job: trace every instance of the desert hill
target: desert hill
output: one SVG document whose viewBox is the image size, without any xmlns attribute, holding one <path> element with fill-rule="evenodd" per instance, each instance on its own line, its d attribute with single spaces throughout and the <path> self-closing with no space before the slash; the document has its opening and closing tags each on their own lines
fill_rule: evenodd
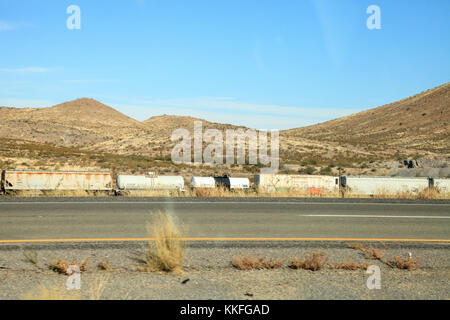
<svg viewBox="0 0 450 320">
<path fill-rule="evenodd" d="M 440 86 L 405 99 L 383 106 L 312 126 L 289 130 L 285 132 L 286 136 L 304 138 L 321 142 L 336 143 L 343 145 L 351 145 L 359 148 L 363 151 L 388 153 L 392 155 L 396 153 L 408 154 L 450 154 L 450 82 Z"/>
<path fill-rule="evenodd" d="M 83 98 L 46 108 L 20 108 L 0 107 L 0 136 L 3 142 L 0 148 L 0 155 L 5 163 L 22 163 L 25 168 L 37 162 L 29 160 L 38 156 L 39 162 L 55 162 L 77 157 L 94 161 L 93 167 L 107 168 L 117 161 L 120 168 L 133 167 L 139 171 L 146 170 L 152 161 L 158 161 L 166 166 L 170 164 L 170 155 L 175 142 L 169 140 L 174 129 L 184 128 L 193 133 L 194 121 L 202 121 L 203 130 L 214 128 L 223 132 L 227 129 L 246 128 L 225 124 L 215 123 L 193 117 L 165 115 L 152 117 L 142 122 L 133 119 L 102 103 L 92 99 Z M 280 165 L 309 166 L 320 167 L 334 164 L 349 167 L 364 168 L 373 167 L 375 162 L 391 161 L 390 167 L 398 168 L 398 159 L 413 158 L 432 158 L 439 157 L 448 162 L 450 151 L 450 82 L 443 85 L 416 95 L 390 104 L 312 126 L 280 131 Z M 116 156 L 123 157 L 120 161 L 110 160 Z M 59 160 L 55 159 L 60 154 L 65 155 Z"/>
<path fill-rule="evenodd" d="M 115 126 L 134 127 L 142 125 L 137 121 L 128 117 L 108 106 L 93 99 L 86 98 L 82 98 L 46 108 L 0 108 L 0 113 L 3 120 L 10 121 L 41 122 L 54 123 L 76 127 L 78 125 L 86 128 L 100 126 Z"/>
<path fill-rule="evenodd" d="M 82 98 L 47 108 L 0 108 L 0 117 L 2 121 L 0 125 L 0 135 L 5 138 L 16 139 L 46 143 L 61 146 L 69 146 L 102 148 L 103 144 L 108 141 L 120 138 L 125 139 L 131 136 L 145 133 L 148 129 L 139 122 L 126 116 L 112 108 L 92 99 Z"/>
<path fill-rule="evenodd" d="M 187 116 L 167 115 L 163 115 L 161 116 L 155 116 L 148 119 L 142 122 L 146 127 L 152 129 L 155 134 L 159 133 L 160 137 L 165 139 L 170 138 L 173 131 L 179 128 L 184 128 L 188 130 L 193 133 L 194 126 L 194 122 L 198 121 L 202 122 L 203 131 L 207 129 L 217 129 L 223 131 L 227 129 L 236 129 L 240 128 L 247 129 L 244 127 L 236 126 L 229 124 L 216 123 L 197 118 Z"/>
</svg>

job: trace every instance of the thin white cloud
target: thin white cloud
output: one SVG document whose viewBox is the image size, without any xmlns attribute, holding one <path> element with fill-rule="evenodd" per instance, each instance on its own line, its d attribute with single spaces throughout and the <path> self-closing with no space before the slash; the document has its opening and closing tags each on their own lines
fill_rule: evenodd
<svg viewBox="0 0 450 320">
<path fill-rule="evenodd" d="M 345 109 L 334 109 L 295 107 L 291 107 L 275 105 L 250 103 L 238 101 L 228 98 L 203 97 L 201 98 L 179 99 L 153 100 L 145 101 L 140 100 L 128 101 L 122 104 L 112 103 L 106 101 L 107 104 L 117 108 L 122 112 L 138 120 L 144 120 L 152 116 L 164 114 L 183 115 L 202 118 L 210 121 L 222 123 L 226 122 L 237 125 L 241 125 L 253 128 L 282 129 L 286 129 L 318 123 L 351 114 L 355 110 Z"/>
<path fill-rule="evenodd" d="M 6 31 L 15 29 L 15 26 L 11 24 L 4 21 L 1 21 L 0 19 L 0 31 Z"/>
<path fill-rule="evenodd" d="M 292 117 L 327 118 L 339 117 L 350 114 L 355 111 L 350 109 L 306 107 L 296 107 L 267 104 L 261 104 L 244 102 L 229 98 L 205 97 L 198 97 L 200 98 L 172 99 L 142 100 L 137 100 L 127 101 L 126 104 L 133 104 L 137 106 L 152 108 L 176 109 L 180 110 L 185 109 L 191 109 L 227 113 L 239 114 L 260 115 L 273 116 Z"/>
<path fill-rule="evenodd" d="M 44 73 L 52 71 L 52 69 L 43 67 L 26 67 L 22 68 L 0 68 L 0 72 L 15 73 Z"/>
</svg>

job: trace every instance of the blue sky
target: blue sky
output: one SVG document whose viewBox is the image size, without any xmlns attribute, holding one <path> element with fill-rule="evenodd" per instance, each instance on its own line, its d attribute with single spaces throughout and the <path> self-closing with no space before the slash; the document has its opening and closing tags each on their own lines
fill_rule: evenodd
<svg viewBox="0 0 450 320">
<path fill-rule="evenodd" d="M 391 102 L 448 82 L 450 77 L 450 0 L 340 0 L 238 1 L 198 0 L 156 1 L 145 0 L 129 1 L 72 0 L 68 1 L 0 0 L 0 105 L 23 107 L 45 107 L 81 97 L 97 99 L 138 120 L 161 114 L 189 115 L 217 122 L 225 122 L 263 129 L 285 129 L 317 123 Z M 67 7 L 74 4 L 81 8 L 81 30 L 70 30 L 66 27 Z M 381 8 L 381 30 L 369 30 L 366 25 L 368 6 L 374 4 Z"/>
</svg>

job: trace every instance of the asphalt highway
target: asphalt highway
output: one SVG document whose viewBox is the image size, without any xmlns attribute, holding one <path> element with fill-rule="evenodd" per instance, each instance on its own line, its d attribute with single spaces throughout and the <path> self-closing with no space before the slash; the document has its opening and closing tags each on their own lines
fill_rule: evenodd
<svg viewBox="0 0 450 320">
<path fill-rule="evenodd" d="M 173 213 L 185 227 L 186 238 L 194 240 L 279 240 L 342 240 L 353 239 L 415 241 L 450 243 L 450 202 L 378 201 L 362 201 L 356 200 L 338 201 L 327 199 L 320 200 L 279 199 L 275 201 L 264 199 L 182 199 L 116 199 L 112 201 L 105 199 L 21 199 L 0 199 L 0 243 L 38 242 L 51 241 L 134 241 L 148 237 L 145 226 L 152 213 L 161 210 Z"/>
</svg>

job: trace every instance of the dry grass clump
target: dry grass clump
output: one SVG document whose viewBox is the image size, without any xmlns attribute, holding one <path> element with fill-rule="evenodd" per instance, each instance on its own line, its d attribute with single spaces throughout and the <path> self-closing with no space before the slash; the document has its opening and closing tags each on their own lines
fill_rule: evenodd
<svg viewBox="0 0 450 320">
<path fill-rule="evenodd" d="M 109 271 L 113 270 L 113 269 L 109 263 L 110 262 L 100 262 L 99 264 L 98 262 L 97 269 L 100 270 L 105 271 Z"/>
<path fill-rule="evenodd" d="M 250 256 L 245 256 L 241 257 L 234 257 L 232 261 L 232 266 L 240 270 L 251 270 L 258 269 L 256 270 L 265 269 L 273 269 L 280 268 L 283 264 L 285 260 L 274 260 L 272 257 L 269 261 L 264 257 L 260 257 L 258 258 Z"/>
<path fill-rule="evenodd" d="M 382 261 L 383 255 L 384 257 L 384 252 L 382 252 L 379 250 L 371 246 L 368 250 L 365 251 L 365 254 L 366 258 L 370 259 L 374 259 Z"/>
<path fill-rule="evenodd" d="M 413 258 L 410 252 L 407 260 L 397 256 L 394 256 L 393 260 L 383 260 L 384 255 L 385 257 L 385 252 L 384 252 L 371 246 L 367 249 L 362 243 L 349 243 L 348 246 L 353 249 L 358 250 L 364 253 L 365 257 L 368 259 L 378 260 L 383 263 L 393 268 L 403 269 L 408 270 L 413 270 L 418 269 L 419 258 Z M 384 250 L 386 251 L 388 247 L 384 245 Z"/>
<path fill-rule="evenodd" d="M 426 188 L 428 189 L 420 190 L 418 193 L 417 198 L 420 199 L 439 199 L 441 196 L 436 188 Z"/>
<path fill-rule="evenodd" d="M 289 263 L 288 267 L 294 269 L 304 269 L 314 271 L 320 270 L 326 263 L 328 259 L 326 255 L 324 253 L 320 252 L 314 252 L 309 255 L 304 254 L 306 255 L 305 256 L 303 260 L 295 258 L 291 259 L 290 263 Z"/>
<path fill-rule="evenodd" d="M 359 243 L 349 243 L 346 245 L 350 248 L 364 252 L 367 250 L 365 246 L 363 245 L 365 244 Z"/>
<path fill-rule="evenodd" d="M 144 249 L 144 255 L 142 258 L 144 265 L 139 269 L 149 272 L 159 272 L 157 271 L 167 272 L 182 273 L 182 263 L 185 255 L 186 241 L 182 239 L 183 235 L 183 230 L 174 216 L 165 212 L 157 212 L 153 217 L 151 222 L 147 223 L 147 233 L 152 240 L 149 240 L 148 247 Z"/>
<path fill-rule="evenodd" d="M 85 279 L 83 281 L 84 284 L 88 284 L 83 296 L 81 290 L 68 290 L 65 286 L 65 282 L 61 282 L 57 284 L 46 285 L 41 283 L 37 287 L 32 289 L 21 296 L 21 300 L 80 300 L 84 299 L 95 300 L 100 300 L 102 297 L 107 284 L 108 284 L 109 276 L 108 274 L 103 274 L 99 276 L 97 274 L 93 279 L 89 281 Z"/>
<path fill-rule="evenodd" d="M 366 258 L 369 259 L 374 259 L 382 261 L 384 254 L 385 253 L 380 250 L 375 248 L 371 245 L 368 249 L 361 243 L 349 243 L 347 247 L 360 251 L 364 253 Z M 387 249 L 387 245 L 384 245 L 385 250 Z"/>
<path fill-rule="evenodd" d="M 108 274 L 103 274 L 99 276 L 98 275 L 91 281 L 89 282 L 88 295 L 89 300 L 100 300 L 102 296 L 106 286 L 108 284 L 109 276 Z"/>
<path fill-rule="evenodd" d="M 354 271 L 359 269 L 366 270 L 369 266 L 370 265 L 366 263 L 358 264 L 356 262 L 352 261 L 344 261 L 346 262 L 336 264 L 332 264 L 328 267 L 331 269 L 344 270 L 349 270 Z"/>
<path fill-rule="evenodd" d="M 419 268 L 418 264 L 420 259 L 418 258 L 414 258 L 410 255 L 407 260 L 404 259 L 398 256 L 394 256 L 394 260 L 392 261 L 386 261 L 386 264 L 392 267 L 405 270 L 415 270 Z"/>
<path fill-rule="evenodd" d="M 438 189 L 434 188 L 425 188 L 416 192 L 412 192 L 408 190 L 400 191 L 393 193 L 385 190 L 381 190 L 376 193 L 372 196 L 375 198 L 382 199 L 447 199 L 449 196 L 444 193 L 440 193 Z"/>
<path fill-rule="evenodd" d="M 36 288 L 32 289 L 21 296 L 21 300 L 81 300 L 81 296 L 79 290 L 67 290 L 64 285 L 51 285 L 39 284 Z"/>
<path fill-rule="evenodd" d="M 215 188 L 197 188 L 193 190 L 192 191 L 192 196 L 197 197 L 233 197 L 242 196 L 241 193 L 231 191 L 224 187 L 217 187 Z"/>
<path fill-rule="evenodd" d="M 32 251 L 26 250 L 23 253 L 25 257 L 26 257 L 28 261 L 37 266 L 38 262 L 38 255 L 37 251 L 33 250 Z"/>
<path fill-rule="evenodd" d="M 83 272 L 87 271 L 88 258 L 87 258 L 80 264 L 75 263 L 77 262 L 69 262 L 65 260 L 56 260 L 51 263 L 49 267 L 52 271 L 62 274 L 68 274 L 68 268 L 73 265 L 78 266 L 81 272 Z"/>
</svg>

